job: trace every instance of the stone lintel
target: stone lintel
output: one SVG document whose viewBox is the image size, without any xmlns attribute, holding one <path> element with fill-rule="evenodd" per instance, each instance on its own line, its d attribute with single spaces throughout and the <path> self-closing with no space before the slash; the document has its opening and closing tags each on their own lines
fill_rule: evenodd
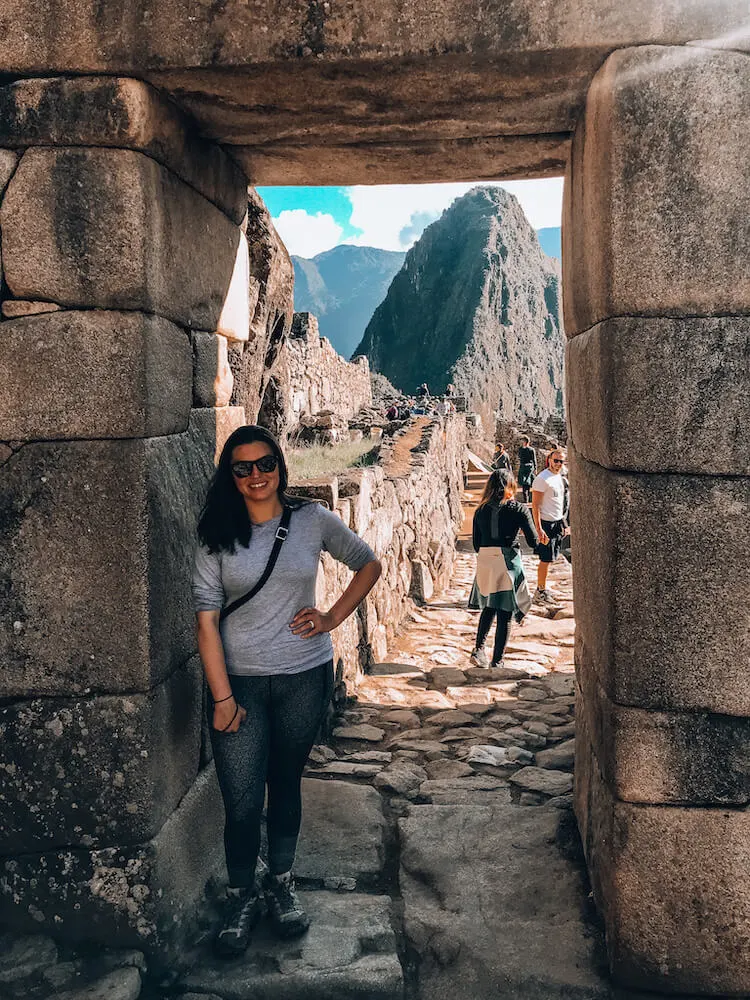
<svg viewBox="0 0 750 1000">
<path fill-rule="evenodd" d="M 264 146 L 243 145 L 234 147 L 234 153 L 254 185 L 371 184 L 444 182 L 553 177 L 563 174 L 569 153 L 570 134 L 562 133 L 525 136 L 481 136 L 468 139 L 428 139 L 381 142 L 362 141 L 336 145 L 320 145 L 281 143 Z"/>
<path fill-rule="evenodd" d="M 216 144 L 199 137 L 194 124 L 174 103 L 153 87 L 141 80 L 119 77 L 21 79 L 0 88 L 0 146 L 22 149 L 31 146 L 72 146 L 125 148 L 145 153 L 166 167 L 223 211 L 234 223 L 239 224 L 245 215 L 247 200 L 247 181 L 240 167 Z"/>
<path fill-rule="evenodd" d="M 4 767 L 0 772 L 0 851 L 3 855 L 35 853 L 56 848 L 100 848 L 142 843 L 155 835 L 189 789 L 198 773 L 202 699 L 202 666 L 197 656 L 147 693 L 108 696 L 83 699 L 43 698 L 5 703 L 0 709 Z"/>
<path fill-rule="evenodd" d="M 577 717 L 585 716 L 605 780 L 617 799 L 638 803 L 683 805 L 719 805 L 742 806 L 750 803 L 750 719 L 699 712 L 660 712 L 617 705 L 607 695 L 589 664 L 578 662 Z"/>
<path fill-rule="evenodd" d="M 571 438 L 579 454 L 600 466 L 636 472 L 736 475 L 750 475 L 750 396 L 739 388 L 748 380 L 750 353 L 750 316 L 691 318 L 619 317 L 605 321 L 567 342 L 566 391 Z"/>
<path fill-rule="evenodd" d="M 241 408 L 193 410 L 187 432 L 158 438 L 104 441 L 34 442 L 17 449 L 0 467 L 0 588 L 6 597 L 0 606 L 0 698 L 147 691 L 195 653 L 195 633 L 191 591 L 193 545 L 199 512 L 222 445 L 232 430 L 245 422 Z"/>
<path fill-rule="evenodd" d="M 140 845 L 96 849 L 62 847 L 42 853 L 28 853 L 0 859 L 0 923 L 31 934 L 48 933 L 63 941 L 110 944 L 115 940 L 120 948 L 136 947 L 163 963 L 175 956 L 194 930 L 204 904 L 205 885 L 223 862 L 223 805 L 212 765 L 202 771 L 199 777 L 155 837 Z"/>
<path fill-rule="evenodd" d="M 581 458 L 571 446 L 572 523 L 576 526 L 576 594 L 578 659 L 594 669 L 609 697 L 619 704 L 666 711 L 697 711 L 738 716 L 750 716 L 750 688 L 747 683 L 747 664 L 750 660 L 750 626 L 746 597 L 750 583 L 745 540 L 741 527 L 750 519 L 750 481 L 745 478 L 632 474 L 608 471 Z"/>
<path fill-rule="evenodd" d="M 631 989 L 690 995 L 745 995 L 750 992 L 750 951 L 747 946 L 750 921 L 750 890 L 748 880 L 737 875 L 750 867 L 750 810 L 631 804 L 616 799 L 603 779 L 584 719 L 577 719 L 575 805 L 596 903 L 606 922 L 609 964 L 617 985 Z"/>
<path fill-rule="evenodd" d="M 46 147 L 25 150 L 5 193 L 0 213 L 4 277 L 13 298 L 52 301 L 69 308 L 120 309 L 159 314 L 187 328 L 222 332 L 242 341 L 248 338 L 249 314 L 245 241 L 242 232 L 224 213 L 156 161 L 139 152 L 120 149 Z M 245 303 L 233 304 L 237 293 Z"/>
<path fill-rule="evenodd" d="M 564 309 L 566 334 L 573 337 L 612 316 L 700 316 L 750 313 L 750 276 L 746 264 L 750 248 L 750 186 L 748 182 L 747 137 L 750 132 L 750 62 L 744 54 L 698 48 L 646 46 L 614 52 L 595 75 L 574 137 L 563 210 Z"/>
<path fill-rule="evenodd" d="M 186 333 L 165 319 L 137 312 L 58 311 L 2 322 L 0 342 L 0 440 L 34 440 L 150 437 L 186 431 L 190 414 L 192 391 L 192 361 L 190 344 Z"/>
</svg>

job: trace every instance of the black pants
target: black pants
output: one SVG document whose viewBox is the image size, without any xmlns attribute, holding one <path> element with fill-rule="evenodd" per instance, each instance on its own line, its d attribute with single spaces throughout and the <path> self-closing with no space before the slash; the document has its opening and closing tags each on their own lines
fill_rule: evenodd
<svg viewBox="0 0 750 1000">
<path fill-rule="evenodd" d="M 247 716 L 237 733 L 222 733 L 211 729 L 214 758 L 226 814 L 224 842 L 230 887 L 245 887 L 253 884 L 260 842 L 260 829 L 266 786 L 268 790 L 267 823 L 269 869 L 276 875 L 289 871 L 293 865 L 301 821 L 301 780 L 304 767 L 329 703 L 333 686 L 333 661 L 296 674 L 246 677 L 230 676 L 229 680 L 237 702 L 246 709 Z"/>
<path fill-rule="evenodd" d="M 493 620 L 497 615 L 497 621 L 492 660 L 494 664 L 502 659 L 504 651 L 510 632 L 511 613 L 489 607 L 481 610 L 476 641 L 476 648 L 480 649 L 484 647 Z"/>
</svg>

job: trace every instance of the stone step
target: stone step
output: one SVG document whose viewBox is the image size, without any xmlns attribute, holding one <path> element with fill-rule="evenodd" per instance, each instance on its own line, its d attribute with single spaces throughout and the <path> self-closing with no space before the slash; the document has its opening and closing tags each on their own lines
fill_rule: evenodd
<svg viewBox="0 0 750 1000">
<path fill-rule="evenodd" d="M 404 926 L 409 945 L 420 954 L 418 1000 L 596 1000 L 611 1000 L 612 992 L 599 958 L 600 940 L 584 919 L 586 890 L 579 863 L 564 856 L 556 844 L 564 836 L 559 824 L 567 824 L 568 835 L 574 821 L 570 813 L 543 806 L 528 808 L 511 805 L 498 797 L 486 804 L 414 805 L 400 822 L 401 865 L 399 880 L 404 906 Z"/>
<path fill-rule="evenodd" d="M 302 938 L 284 942 L 273 937 L 266 920 L 257 927 L 247 953 L 240 959 L 228 961 L 208 957 L 181 984 L 187 992 L 216 995 L 224 1000 L 351 1000 L 358 998 L 377 1000 L 403 1000 L 403 976 L 391 922 L 391 900 L 387 896 L 317 891 L 300 891 L 301 902 L 312 919 L 310 929 Z"/>
<path fill-rule="evenodd" d="M 383 814 L 380 795 L 370 785 L 359 785 L 340 780 L 306 777 L 302 780 L 303 819 L 295 866 L 298 879 L 321 882 L 327 879 L 354 879 L 358 887 L 377 885 L 384 864 L 385 856 L 386 821 Z"/>
</svg>

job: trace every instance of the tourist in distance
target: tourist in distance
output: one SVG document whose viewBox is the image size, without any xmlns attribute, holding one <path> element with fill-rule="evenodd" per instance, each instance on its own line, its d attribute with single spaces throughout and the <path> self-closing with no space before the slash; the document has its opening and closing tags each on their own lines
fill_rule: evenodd
<svg viewBox="0 0 750 1000">
<path fill-rule="evenodd" d="M 560 553 L 563 540 L 569 533 L 565 518 L 565 507 L 566 491 L 562 473 L 564 462 L 564 455 L 561 449 L 555 448 L 547 456 L 546 467 L 532 482 L 532 510 L 534 522 L 540 540 L 539 555 L 540 560 L 537 571 L 537 587 L 533 599 L 535 603 L 555 607 L 557 603 L 547 587 L 547 577 L 550 566 Z"/>
<path fill-rule="evenodd" d="M 496 470 L 505 470 L 512 472 L 510 457 L 504 447 L 504 443 L 497 443 L 492 460 L 492 467 Z"/>
<path fill-rule="evenodd" d="M 484 647 L 493 619 L 497 616 L 492 662 L 493 668 L 503 665 L 503 655 L 510 631 L 511 619 L 521 620 L 531 607 L 531 600 L 525 578 L 517 535 L 522 532 L 528 544 L 536 551 L 538 542 L 537 533 L 527 506 L 515 500 L 516 484 L 509 470 L 501 469 L 491 473 L 473 520 L 473 546 L 477 554 L 476 574 L 469 601 L 469 608 L 481 610 L 475 646 L 469 659 L 478 667 L 488 667 L 488 660 Z"/>
<path fill-rule="evenodd" d="M 530 446 L 530 440 L 528 436 L 523 436 L 521 439 L 518 456 L 519 460 L 518 483 L 523 493 L 524 502 L 531 503 L 531 489 L 533 481 L 536 475 L 536 465 L 537 461 L 535 449 Z"/>
<path fill-rule="evenodd" d="M 211 740 L 226 815 L 224 841 L 229 881 L 227 918 L 216 939 L 217 952 L 230 958 L 243 952 L 263 908 L 261 890 L 275 931 L 284 938 L 304 933 L 310 924 L 296 893 L 292 872 L 301 818 L 301 775 L 326 712 L 333 686 L 333 648 L 329 634 L 356 609 L 380 576 L 381 566 L 369 546 L 322 505 L 286 496 L 288 476 L 284 456 L 275 438 L 262 427 L 252 425 L 238 428 L 225 443 L 199 522 L 193 586 L 198 632 L 198 645 L 210 693 Z M 313 606 L 320 553 L 325 550 L 356 573 L 344 592 L 327 612 Z M 268 869 L 259 890 L 256 879 L 261 817 L 267 790 Z"/>
</svg>

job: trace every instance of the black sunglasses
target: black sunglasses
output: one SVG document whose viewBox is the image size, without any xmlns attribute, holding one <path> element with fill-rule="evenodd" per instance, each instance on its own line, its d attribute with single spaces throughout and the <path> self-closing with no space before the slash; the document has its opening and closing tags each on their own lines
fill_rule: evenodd
<svg viewBox="0 0 750 1000">
<path fill-rule="evenodd" d="M 231 466 L 231 470 L 234 476 L 238 478 L 245 478 L 251 476 L 255 465 L 260 473 L 269 473 L 274 471 L 278 465 L 278 460 L 275 455 L 271 454 L 263 456 L 256 460 L 247 460 L 235 462 Z"/>
<path fill-rule="evenodd" d="M 563 464 L 564 460 L 562 459 L 550 459 L 550 464 Z"/>
</svg>

